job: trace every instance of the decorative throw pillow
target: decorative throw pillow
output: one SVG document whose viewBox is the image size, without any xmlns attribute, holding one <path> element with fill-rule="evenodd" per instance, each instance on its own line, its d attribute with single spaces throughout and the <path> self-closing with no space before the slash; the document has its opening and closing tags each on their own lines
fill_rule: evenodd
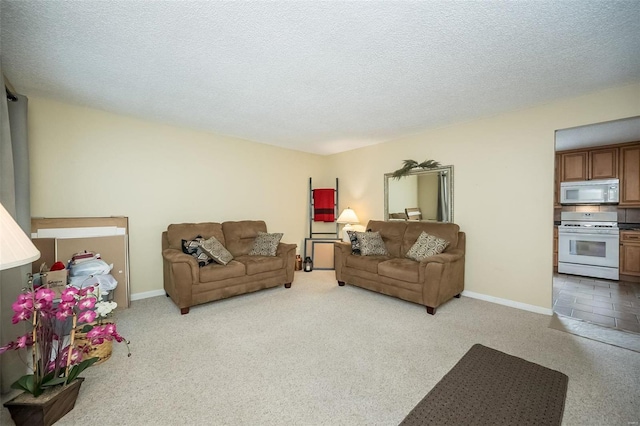
<svg viewBox="0 0 640 426">
<path fill-rule="evenodd" d="M 195 240 L 182 240 L 182 251 L 186 254 L 190 254 L 197 260 L 200 267 L 206 266 L 214 261 L 205 253 L 204 253 L 200 247 L 200 242 L 203 241 L 203 237 L 199 235 L 193 239 Z"/>
<path fill-rule="evenodd" d="M 351 243 L 352 250 L 352 254 L 355 255 L 361 255 L 361 252 L 359 243 L 356 235 L 356 231 L 352 231 L 348 230 L 349 231 L 346 231 Z"/>
<path fill-rule="evenodd" d="M 365 256 L 378 255 L 389 255 L 385 245 L 380 233 L 376 231 L 377 232 L 356 232 L 356 236 L 360 247 L 361 255 Z"/>
<path fill-rule="evenodd" d="M 407 253 L 405 257 L 418 261 L 420 261 L 428 257 L 442 253 L 446 249 L 450 242 L 427 233 L 423 231 L 420 235 L 417 240 Z"/>
<path fill-rule="evenodd" d="M 223 265 L 227 265 L 233 258 L 232 254 L 213 236 L 206 240 L 200 240 L 200 247 L 204 253 L 205 253 L 216 262 Z"/>
<path fill-rule="evenodd" d="M 284 233 L 270 233 L 258 232 L 258 236 L 257 236 L 252 249 L 248 254 L 251 256 L 275 256 L 277 249 L 279 243 Z"/>
</svg>

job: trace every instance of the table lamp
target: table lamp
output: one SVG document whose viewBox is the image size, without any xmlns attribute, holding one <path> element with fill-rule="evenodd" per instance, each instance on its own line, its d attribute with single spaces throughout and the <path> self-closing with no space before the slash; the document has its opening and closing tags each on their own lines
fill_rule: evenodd
<svg viewBox="0 0 640 426">
<path fill-rule="evenodd" d="M 0 203 L 0 270 L 3 270 L 27 264 L 36 260 L 40 257 L 40 253 L 31 240 L 23 231 L 4 207 Z"/>
<path fill-rule="evenodd" d="M 349 236 L 346 231 L 354 229 L 351 224 L 360 222 L 359 221 L 358 217 L 352 209 L 348 207 L 348 208 L 344 209 L 338 218 L 336 222 L 338 223 L 345 224 L 342 231 L 343 241 L 350 242 Z"/>
</svg>

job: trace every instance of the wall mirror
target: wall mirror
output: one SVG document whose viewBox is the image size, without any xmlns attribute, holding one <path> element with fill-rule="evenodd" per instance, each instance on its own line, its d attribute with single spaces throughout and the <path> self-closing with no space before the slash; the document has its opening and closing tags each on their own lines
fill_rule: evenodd
<svg viewBox="0 0 640 426">
<path fill-rule="evenodd" d="M 449 222 L 453 222 L 453 166 L 444 166 L 439 168 L 426 170 L 416 170 L 399 179 L 393 178 L 393 173 L 385 173 L 384 178 L 384 220 L 411 220 Z"/>
</svg>

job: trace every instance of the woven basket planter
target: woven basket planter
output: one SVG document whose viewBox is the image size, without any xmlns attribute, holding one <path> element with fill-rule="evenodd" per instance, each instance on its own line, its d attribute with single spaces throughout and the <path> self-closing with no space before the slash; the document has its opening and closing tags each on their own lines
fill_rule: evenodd
<svg viewBox="0 0 640 426">
<path fill-rule="evenodd" d="M 86 333 L 76 332 L 75 337 L 74 346 L 81 350 L 85 347 L 89 348 L 87 353 L 83 352 L 82 357 L 83 361 L 87 359 L 96 357 L 99 360 L 92 365 L 101 364 L 110 358 L 112 354 L 113 342 L 109 340 L 105 340 L 102 344 L 96 345 L 91 344 L 90 339 L 87 340 Z"/>
</svg>

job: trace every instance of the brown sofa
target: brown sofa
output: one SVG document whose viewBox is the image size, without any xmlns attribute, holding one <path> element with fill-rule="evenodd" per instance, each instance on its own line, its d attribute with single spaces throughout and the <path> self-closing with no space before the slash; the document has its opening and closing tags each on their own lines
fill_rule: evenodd
<svg viewBox="0 0 640 426">
<path fill-rule="evenodd" d="M 183 314 L 187 314 L 192 306 L 251 292 L 284 284 L 286 288 L 290 288 L 294 275 L 296 244 L 279 243 L 275 256 L 248 256 L 258 232 L 268 232 L 264 221 L 221 222 L 171 224 L 162 234 L 162 246 L 164 285 L 165 292 L 174 302 Z M 182 240 L 192 240 L 199 235 L 206 239 L 215 236 L 235 258 L 226 265 L 214 263 L 201 267 L 193 256 L 182 252 Z"/>
<path fill-rule="evenodd" d="M 379 231 L 390 256 L 364 256 L 352 254 L 352 245 L 347 242 L 336 242 L 334 255 L 336 278 L 340 287 L 347 283 L 426 306 L 427 313 L 434 315 L 437 307 L 454 297 L 459 297 L 464 288 L 465 244 L 465 233 L 459 231 L 459 226 L 455 224 L 434 222 L 370 221 L 366 230 Z M 422 231 L 449 241 L 449 245 L 443 253 L 429 257 L 419 262 L 404 257 L 417 240 Z"/>
</svg>

